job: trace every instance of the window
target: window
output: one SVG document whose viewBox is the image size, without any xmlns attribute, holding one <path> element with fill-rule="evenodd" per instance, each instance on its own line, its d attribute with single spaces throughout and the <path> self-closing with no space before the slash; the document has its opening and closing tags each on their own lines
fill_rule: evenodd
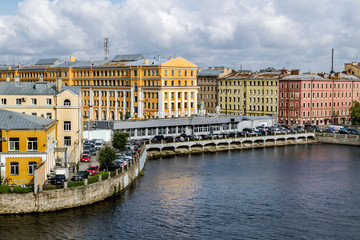
<svg viewBox="0 0 360 240">
<path fill-rule="evenodd" d="M 71 101 L 68 99 L 67 98 L 64 102 L 64 106 L 70 106 L 71 105 Z"/>
<path fill-rule="evenodd" d="M 32 105 L 37 105 L 37 99 L 36 98 L 33 98 L 31 99 Z"/>
<path fill-rule="evenodd" d="M 168 70 L 165 70 L 165 76 L 168 76 Z"/>
<path fill-rule="evenodd" d="M 4 98 L 1 99 L 1 104 L 4 105 L 6 105 L 6 99 Z"/>
<path fill-rule="evenodd" d="M 19 151 L 20 149 L 20 143 L 19 138 L 9 138 L 9 151 Z"/>
<path fill-rule="evenodd" d="M 51 98 L 47 98 L 46 100 L 46 104 L 49 105 L 53 104 L 52 103 L 51 99 L 52 100 Z"/>
<path fill-rule="evenodd" d="M 21 105 L 22 99 L 21 98 L 17 98 L 16 101 L 16 105 Z"/>
<path fill-rule="evenodd" d="M 29 162 L 28 165 L 28 174 L 30 175 L 34 175 L 35 171 L 35 170 L 37 167 L 37 162 Z"/>
<path fill-rule="evenodd" d="M 71 137 L 69 136 L 65 136 L 64 139 L 64 146 L 71 146 Z"/>
<path fill-rule="evenodd" d="M 38 149 L 38 143 L 37 138 L 27 138 L 27 150 L 30 151 L 37 151 Z"/>
<path fill-rule="evenodd" d="M 71 121 L 64 121 L 64 131 L 71 131 Z"/>
<path fill-rule="evenodd" d="M 19 175 L 19 163 L 17 162 L 11 162 L 10 165 L 10 174 L 13 175 Z"/>
</svg>

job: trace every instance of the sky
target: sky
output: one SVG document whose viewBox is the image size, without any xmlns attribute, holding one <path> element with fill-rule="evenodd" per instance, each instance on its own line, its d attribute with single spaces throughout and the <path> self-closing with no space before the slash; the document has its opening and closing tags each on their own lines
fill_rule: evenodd
<svg viewBox="0 0 360 240">
<path fill-rule="evenodd" d="M 201 67 L 220 66 L 254 71 L 270 67 L 276 68 L 299 69 L 303 72 L 329 72 L 331 68 L 331 48 L 335 50 L 334 71 L 344 71 L 344 63 L 360 61 L 360 13 L 360 0 L 354 0 L 234 0 L 77 0 L 0 0 L 0 64 L 13 64 L 18 62 L 23 65 L 36 62 L 40 58 L 58 58 L 62 60 L 68 60 L 70 56 L 74 56 L 79 60 L 104 59 L 104 38 L 109 38 L 109 59 L 121 54 L 143 53 L 146 58 L 161 56 L 166 58 L 170 56 L 180 56 Z"/>
</svg>

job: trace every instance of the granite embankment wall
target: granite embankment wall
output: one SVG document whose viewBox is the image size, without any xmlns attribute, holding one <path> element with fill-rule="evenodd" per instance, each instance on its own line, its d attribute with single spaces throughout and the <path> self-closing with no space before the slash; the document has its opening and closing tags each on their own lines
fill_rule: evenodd
<svg viewBox="0 0 360 240">
<path fill-rule="evenodd" d="M 349 145 L 360 146 L 360 136 L 358 135 L 338 134 L 321 133 L 317 133 L 315 136 L 316 141 L 320 143 L 338 144 L 343 145 Z"/>
<path fill-rule="evenodd" d="M 145 149 L 141 156 L 132 163 L 127 169 L 122 171 L 117 175 L 111 177 L 105 180 L 88 185 L 63 189 L 44 191 L 36 193 L 25 193 L 0 194 L 0 214 L 17 214 L 41 212 L 53 211 L 70 208 L 91 204 L 105 199 L 124 190 L 128 186 L 138 177 L 139 173 L 143 168 L 146 160 L 147 153 Z"/>
</svg>

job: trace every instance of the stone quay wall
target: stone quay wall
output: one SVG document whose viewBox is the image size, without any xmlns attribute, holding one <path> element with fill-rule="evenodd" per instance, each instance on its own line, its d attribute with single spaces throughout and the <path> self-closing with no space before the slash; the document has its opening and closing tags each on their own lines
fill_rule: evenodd
<svg viewBox="0 0 360 240">
<path fill-rule="evenodd" d="M 347 145 L 360 146 L 360 136 L 358 135 L 339 134 L 321 133 L 316 133 L 315 138 L 317 142 L 321 143 L 336 144 L 343 145 Z"/>
<path fill-rule="evenodd" d="M 55 190 L 43 191 L 36 193 L 22 193 L 0 194 L 0 214 L 20 214 L 53 211 L 77 207 L 94 203 L 105 199 L 120 192 L 130 185 L 138 176 L 140 172 L 143 168 L 145 163 L 147 153 L 145 148 L 138 158 L 134 159 L 129 165 L 128 167 L 116 175 L 102 181 L 82 186 Z"/>
</svg>

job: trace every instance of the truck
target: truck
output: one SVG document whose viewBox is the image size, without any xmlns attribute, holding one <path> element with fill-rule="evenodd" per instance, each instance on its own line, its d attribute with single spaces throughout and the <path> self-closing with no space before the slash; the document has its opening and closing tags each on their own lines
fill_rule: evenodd
<svg viewBox="0 0 360 240">
<path fill-rule="evenodd" d="M 104 141 L 102 139 L 98 139 L 97 141 L 96 139 L 94 146 L 95 144 L 95 149 L 97 149 L 98 150 L 103 148 Z"/>
<path fill-rule="evenodd" d="M 339 125 L 329 125 L 329 130 L 333 131 L 334 132 L 338 132 L 343 129 L 347 129 L 343 126 Z"/>
<path fill-rule="evenodd" d="M 68 180 L 69 176 L 69 169 L 67 168 L 57 168 L 55 171 L 55 183 L 56 185 L 61 184 L 62 184 L 66 181 Z"/>
</svg>

